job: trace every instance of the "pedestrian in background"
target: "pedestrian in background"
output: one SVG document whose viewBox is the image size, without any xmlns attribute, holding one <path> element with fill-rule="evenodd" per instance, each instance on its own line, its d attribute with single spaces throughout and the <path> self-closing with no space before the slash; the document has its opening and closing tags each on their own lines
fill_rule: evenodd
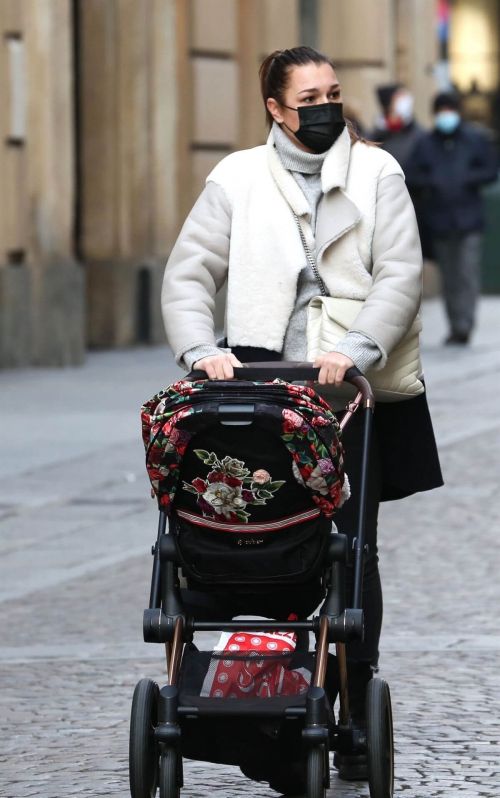
<svg viewBox="0 0 500 798">
<path fill-rule="evenodd" d="M 394 83 L 377 86 L 377 95 L 383 114 L 378 120 L 375 127 L 367 137 L 373 141 L 377 142 L 396 159 L 405 173 L 411 155 L 418 141 L 424 133 L 424 129 L 416 122 L 414 114 L 414 99 L 412 94 L 403 84 Z M 407 186 L 415 209 L 419 231 L 423 257 L 432 259 L 431 237 L 424 221 L 425 217 L 421 212 L 419 195 L 411 191 L 411 187 Z"/>
<path fill-rule="evenodd" d="M 414 115 L 414 99 L 412 94 L 403 84 L 396 83 L 379 86 L 376 91 L 383 114 L 377 121 L 376 126 L 368 137 L 373 141 L 379 142 L 385 150 L 391 154 L 398 161 L 404 172 L 410 155 L 416 143 L 424 131 L 416 121 Z"/>
<path fill-rule="evenodd" d="M 419 209 L 426 229 L 430 231 L 434 256 L 442 276 L 442 289 L 450 330 L 445 343 L 463 345 L 468 343 L 475 321 L 475 312 L 480 289 L 480 269 L 484 216 L 481 188 L 497 179 L 498 164 L 493 142 L 482 131 L 463 122 L 459 95 L 449 92 L 438 94 L 433 101 L 434 129 L 420 138 L 413 151 L 406 168 L 406 180 L 412 194 L 418 198 Z"/>
</svg>

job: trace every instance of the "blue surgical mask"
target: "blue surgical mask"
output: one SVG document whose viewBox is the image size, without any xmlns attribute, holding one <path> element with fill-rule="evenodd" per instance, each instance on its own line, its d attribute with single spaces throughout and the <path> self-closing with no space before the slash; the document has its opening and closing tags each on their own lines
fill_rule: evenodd
<svg viewBox="0 0 500 798">
<path fill-rule="evenodd" d="M 455 132 L 460 123 L 460 116 L 458 112 L 454 110 L 444 110 L 439 112 L 435 116 L 435 126 L 438 131 L 444 134 L 451 134 Z"/>
</svg>

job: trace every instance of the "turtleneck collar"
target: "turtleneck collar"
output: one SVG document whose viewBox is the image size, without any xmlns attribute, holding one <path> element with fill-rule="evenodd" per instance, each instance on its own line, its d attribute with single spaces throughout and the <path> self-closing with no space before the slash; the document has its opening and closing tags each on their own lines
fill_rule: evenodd
<svg viewBox="0 0 500 798">
<path fill-rule="evenodd" d="M 308 202 L 291 171 L 284 166 L 274 140 L 275 128 L 273 127 L 270 132 L 267 142 L 267 155 L 270 172 L 283 195 L 298 217 L 310 213 L 310 207 Z M 323 166 L 321 170 L 321 187 L 324 194 L 336 188 L 345 189 L 349 164 L 351 144 L 349 131 L 345 127 L 340 136 L 331 148 L 325 153 Z M 312 155 L 301 151 L 299 155 Z M 298 148 L 294 148 L 294 152 L 299 152 Z M 318 157 L 324 157 L 321 153 Z"/>
<path fill-rule="evenodd" d="M 321 153 L 310 153 L 298 148 L 275 121 L 272 127 L 272 133 L 277 152 L 282 163 L 285 169 L 304 174 L 320 174 L 328 151 Z"/>
</svg>

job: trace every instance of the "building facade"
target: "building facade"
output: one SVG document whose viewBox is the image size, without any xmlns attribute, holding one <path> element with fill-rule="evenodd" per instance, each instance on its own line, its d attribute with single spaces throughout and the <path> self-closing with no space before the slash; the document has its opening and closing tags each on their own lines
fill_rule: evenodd
<svg viewBox="0 0 500 798">
<path fill-rule="evenodd" d="M 0 54 L 0 235 L 0 366 L 19 366 L 31 364 L 63 365 L 82 362 L 85 342 L 84 323 L 85 284 L 83 266 L 77 262 L 74 243 L 75 203 L 75 162 L 74 59 L 72 6 L 64 0 L 3 0 L 0 6 L 1 49 Z"/>
<path fill-rule="evenodd" d="M 429 101 L 435 89 L 433 69 L 437 56 L 435 0 L 241 0 L 1 0 L 0 100 L 2 104 L 0 150 L 0 367 L 80 364 L 87 347 L 111 347 L 163 341 L 159 296 L 164 264 L 183 220 L 214 164 L 232 150 L 263 143 L 266 133 L 257 75 L 260 60 L 271 50 L 307 43 L 334 57 L 347 101 L 359 110 L 362 122 L 371 126 L 377 111 L 374 87 L 381 83 L 401 79 L 415 92 L 418 118 L 427 122 Z"/>
</svg>

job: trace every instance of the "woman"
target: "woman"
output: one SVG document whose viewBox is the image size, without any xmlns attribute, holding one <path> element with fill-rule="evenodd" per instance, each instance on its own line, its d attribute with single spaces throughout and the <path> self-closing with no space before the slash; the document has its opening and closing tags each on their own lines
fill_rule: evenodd
<svg viewBox="0 0 500 798">
<path fill-rule="evenodd" d="M 347 369 L 354 365 L 362 371 L 383 365 L 418 313 L 421 296 L 421 252 L 414 212 L 399 165 L 389 154 L 361 140 L 343 119 L 341 89 L 331 60 L 307 46 L 271 53 L 260 67 L 261 88 L 270 132 L 266 145 L 232 154 L 222 160 L 207 178 L 206 187 L 188 217 L 167 264 L 162 297 L 163 313 L 168 339 L 181 366 L 204 370 L 211 379 L 231 379 L 234 365 L 253 360 L 306 360 L 306 310 L 310 299 L 320 293 L 318 283 L 308 263 L 297 225 L 300 221 L 309 251 L 315 252 L 320 275 L 331 295 L 365 300 L 355 325 L 332 351 L 316 358 L 322 390 L 341 383 Z M 364 580 L 365 640 L 348 646 L 350 706 L 358 721 L 363 722 L 365 685 L 377 666 L 382 607 L 376 540 L 379 502 L 443 484 L 424 393 L 415 400 L 377 407 L 368 499 L 367 542 L 369 547 Z M 361 419 L 355 418 L 345 432 L 346 466 L 354 495 L 358 489 L 361 442 Z M 227 279 L 228 290 L 226 318 L 227 347 L 222 348 L 215 342 L 213 314 L 215 294 Z M 351 500 L 336 515 L 337 526 L 353 540 L 356 533 L 357 505 Z M 341 778 L 364 777 L 366 766 L 338 757 Z"/>
</svg>

